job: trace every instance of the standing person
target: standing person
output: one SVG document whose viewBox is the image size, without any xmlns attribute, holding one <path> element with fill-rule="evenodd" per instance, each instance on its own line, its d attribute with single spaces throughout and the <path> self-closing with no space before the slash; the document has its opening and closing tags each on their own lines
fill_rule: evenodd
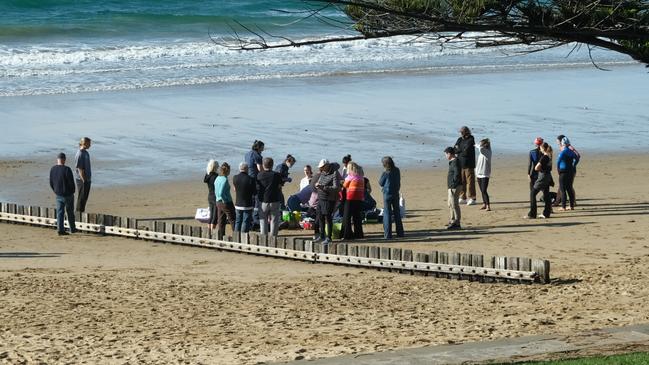
<svg viewBox="0 0 649 365">
<path fill-rule="evenodd" d="M 348 163 L 348 174 L 343 183 L 343 187 L 345 192 L 346 197 L 343 216 L 343 239 L 355 239 L 364 237 L 362 223 L 362 213 L 363 203 L 365 199 L 365 181 L 362 170 L 355 162 Z M 353 221 L 353 230 L 352 227 L 352 219 Z"/>
<path fill-rule="evenodd" d="M 487 191 L 489 183 L 491 171 L 491 160 L 492 154 L 490 140 L 488 139 L 482 139 L 477 147 L 478 149 L 478 157 L 476 165 L 476 175 L 479 187 L 482 195 L 483 203 L 481 210 L 490 211 L 490 199 Z"/>
<path fill-rule="evenodd" d="M 449 162 L 449 166 L 447 179 L 448 199 L 448 204 L 450 213 L 449 218 L 449 222 L 446 228 L 450 230 L 461 229 L 461 212 L 459 202 L 459 197 L 462 186 L 462 171 L 460 163 L 455 152 L 455 148 L 451 147 L 447 147 L 444 151 L 447 159 Z"/>
<path fill-rule="evenodd" d="M 305 165 L 304 169 L 304 173 L 305 177 L 301 179 L 299 187 L 299 191 L 302 191 L 306 186 L 310 185 L 312 177 L 313 177 L 313 173 L 311 165 Z"/>
<path fill-rule="evenodd" d="M 75 223 L 74 204 L 75 182 L 72 171 L 68 166 L 65 166 L 66 156 L 63 152 L 57 155 L 57 164 L 51 168 L 50 175 L 50 185 L 56 196 L 56 205 L 57 231 L 59 236 L 68 234 L 65 230 L 64 223 L 65 215 L 67 212 L 70 233 L 76 233 Z"/>
<path fill-rule="evenodd" d="M 538 177 L 538 173 L 535 169 L 536 166 L 543 154 L 542 154 L 541 150 L 541 146 L 544 142 L 543 138 L 537 136 L 534 142 L 535 148 L 529 151 L 528 156 L 528 169 L 527 167 L 530 193 L 533 191 L 535 183 Z"/>
<path fill-rule="evenodd" d="M 346 155 L 342 158 L 342 174 L 341 172 L 342 179 L 345 179 L 347 177 L 348 173 L 348 164 L 352 162 L 352 159 L 350 154 Z"/>
<path fill-rule="evenodd" d="M 206 174 L 204 177 L 204 183 L 206 183 L 208 188 L 208 202 L 210 217 L 208 225 L 210 232 L 217 228 L 217 216 L 216 197 L 215 193 L 214 188 L 215 181 L 218 175 L 217 170 L 219 166 L 218 162 L 214 160 L 209 160 L 206 169 Z"/>
<path fill-rule="evenodd" d="M 574 203 L 571 199 L 571 204 L 574 206 L 576 203 L 576 194 L 574 188 L 574 180 L 576 176 L 577 169 L 576 168 L 580 160 L 581 155 L 572 145 L 569 140 L 565 135 L 559 135 L 557 138 L 557 144 L 561 150 L 566 146 L 571 150 L 576 157 L 575 157 L 573 165 L 573 173 L 571 177 L 571 191 L 572 195 L 575 199 Z M 562 204 L 564 197 L 563 191 L 560 178 L 559 187 L 557 193 L 557 197 L 553 205 L 554 206 L 558 206 Z"/>
<path fill-rule="evenodd" d="M 319 239 L 325 244 L 331 243 L 333 230 L 333 215 L 341 185 L 339 173 L 327 159 L 322 159 L 319 164 L 320 173 L 313 179 L 312 184 L 318 196 L 318 206 L 317 211 L 319 223 L 318 230 L 320 235 Z"/>
<path fill-rule="evenodd" d="M 385 170 L 382 174 L 379 180 L 379 184 L 382 188 L 384 204 L 383 218 L 384 234 L 384 239 L 392 239 L 392 219 L 394 219 L 397 237 L 404 237 L 404 232 L 399 205 L 400 189 L 400 170 L 396 167 L 392 158 L 388 156 L 382 157 L 382 164 Z"/>
<path fill-rule="evenodd" d="M 251 150 L 246 153 L 244 160 L 247 164 L 249 168 L 248 173 L 252 178 L 256 179 L 258 174 L 263 168 L 262 164 L 263 160 L 262 153 L 266 147 L 263 141 L 255 140 L 252 145 Z M 259 212 L 261 208 L 261 204 L 256 195 L 255 197 L 255 203 L 253 213 L 253 224 L 259 224 Z"/>
<path fill-rule="evenodd" d="M 560 142 L 560 152 L 557 158 L 557 167 L 559 175 L 559 190 L 561 194 L 561 207 L 559 210 L 566 211 L 566 203 L 569 197 L 570 201 L 569 210 L 573 210 L 575 205 L 575 200 L 573 184 L 574 176 L 576 169 L 575 167 L 579 160 L 579 156 L 570 149 L 570 142 L 567 137 L 564 136 Z"/>
<path fill-rule="evenodd" d="M 248 175 L 248 167 L 247 163 L 243 162 L 239 164 L 239 173 L 232 178 L 236 197 L 235 202 L 235 231 L 244 233 L 249 232 L 252 225 L 252 215 L 254 207 L 254 198 L 257 194 L 256 185 L 256 180 Z"/>
<path fill-rule="evenodd" d="M 279 164 L 275 167 L 275 172 L 279 173 L 282 179 L 281 188 L 288 182 L 288 183 L 292 182 L 292 178 L 289 175 L 289 169 L 295 164 L 296 160 L 291 154 L 288 154 L 283 162 Z M 285 200 L 284 195 L 282 190 L 281 195 L 281 206 L 285 208 Z"/>
<path fill-rule="evenodd" d="M 263 235 L 270 234 L 274 236 L 278 236 L 279 227 L 281 220 L 281 212 L 280 208 L 281 200 L 281 190 L 282 178 L 280 174 L 272 170 L 273 166 L 273 158 L 263 158 L 262 170 L 257 177 L 257 186 L 258 198 L 261 202 L 261 209 L 259 214 L 260 232 Z M 268 227 L 270 219 L 270 232 Z"/>
<path fill-rule="evenodd" d="M 88 199 L 91 186 L 91 179 L 92 175 L 90 158 L 88 150 L 91 146 L 91 139 L 87 137 L 82 137 L 79 143 L 79 149 L 75 156 L 75 177 L 78 193 L 76 211 L 80 213 L 85 212 L 86 203 Z"/>
<path fill-rule="evenodd" d="M 226 219 L 230 224 L 234 232 L 235 216 L 235 210 L 230 190 L 230 186 L 227 178 L 230 173 L 230 165 L 224 162 L 219 169 L 219 175 L 215 180 L 215 189 L 216 201 L 218 220 L 217 219 L 218 228 L 217 237 L 221 238 L 225 235 Z"/>
<path fill-rule="evenodd" d="M 537 217 L 537 208 L 536 196 L 541 191 L 543 192 L 544 204 L 544 209 L 543 214 L 538 217 L 543 219 L 550 218 L 552 210 L 552 204 L 549 190 L 554 184 L 551 174 L 552 166 L 552 148 L 545 141 L 541 146 L 542 155 L 534 168 L 538 175 L 530 195 L 530 212 L 523 218 L 528 219 L 533 219 Z"/>
<path fill-rule="evenodd" d="M 474 170 L 476 165 L 475 152 L 475 140 L 467 126 L 464 126 L 459 129 L 460 136 L 456 142 L 455 146 L 457 157 L 460 163 L 462 170 L 462 189 L 459 201 L 461 203 L 467 203 L 467 205 L 475 205 L 476 196 L 475 181 L 475 172 Z"/>
</svg>

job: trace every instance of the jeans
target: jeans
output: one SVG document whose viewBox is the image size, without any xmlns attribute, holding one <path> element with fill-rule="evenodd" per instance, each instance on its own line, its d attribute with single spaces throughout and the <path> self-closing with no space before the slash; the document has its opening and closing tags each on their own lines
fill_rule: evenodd
<svg viewBox="0 0 649 365">
<path fill-rule="evenodd" d="M 289 211 L 300 211 L 301 209 L 301 203 L 300 198 L 296 195 L 291 195 L 288 199 L 287 203 L 287 207 Z"/>
<path fill-rule="evenodd" d="M 461 219 L 461 212 L 459 202 L 459 197 L 461 188 L 458 187 L 454 189 L 448 188 L 448 196 L 449 218 L 449 225 L 460 225 Z"/>
<path fill-rule="evenodd" d="M 221 201 L 217 201 L 216 206 L 217 206 L 218 224 L 218 237 L 222 237 L 225 236 L 226 219 L 231 225 L 234 232 L 235 215 L 235 211 L 234 206 L 232 202 L 225 203 Z"/>
<path fill-rule="evenodd" d="M 570 207 L 574 209 L 575 201 L 575 194 L 573 186 L 573 182 L 574 176 L 573 172 L 569 171 L 563 171 L 559 173 L 559 189 L 561 201 L 562 208 L 566 209 L 566 203 L 569 197 L 570 201 Z"/>
<path fill-rule="evenodd" d="M 467 198 L 475 200 L 476 198 L 475 177 L 475 173 L 474 168 L 462 168 L 461 176 L 462 180 L 462 187 L 460 195 L 460 199 L 467 199 Z"/>
<path fill-rule="evenodd" d="M 550 186 L 546 186 L 542 187 L 536 187 L 531 190 L 530 195 L 530 210 L 527 217 L 533 218 L 537 218 L 537 204 L 536 197 L 541 190 L 543 192 L 544 204 L 544 208 L 543 217 L 549 218 L 551 214 L 552 210 L 552 202 L 550 196 Z"/>
<path fill-rule="evenodd" d="M 490 205 L 490 201 L 488 192 L 487 191 L 489 183 L 489 177 L 486 177 L 482 178 L 477 178 L 479 187 L 482 195 L 483 203 L 486 205 Z"/>
<path fill-rule="evenodd" d="M 336 206 L 336 201 L 320 200 L 318 203 L 318 217 L 319 225 L 318 227 L 321 240 L 327 238 L 331 241 L 333 230 L 333 216 L 334 210 Z"/>
<path fill-rule="evenodd" d="M 394 223 L 395 221 L 396 231 L 397 237 L 404 237 L 404 231 L 402 222 L 401 217 L 399 203 L 399 195 L 391 196 L 384 196 L 384 205 L 383 218 L 384 234 L 384 238 L 388 239 L 392 239 L 392 220 L 394 216 Z"/>
<path fill-rule="evenodd" d="M 65 214 L 67 213 L 70 232 L 75 232 L 76 230 L 75 222 L 74 205 L 74 195 L 64 196 L 56 195 L 56 205 L 57 227 L 58 232 L 61 233 L 65 232 L 64 224 Z"/>
<path fill-rule="evenodd" d="M 346 200 L 344 204 L 343 223 L 343 236 L 345 239 L 364 238 L 362 223 L 362 207 L 363 201 L 359 200 Z M 353 230 L 352 227 L 352 220 L 353 222 Z"/>
<path fill-rule="evenodd" d="M 281 209 L 280 211 L 281 202 L 273 202 L 267 203 L 261 202 L 261 211 L 259 212 L 260 234 L 264 235 L 268 235 L 269 233 L 273 236 L 278 236 L 279 226 L 281 222 Z M 270 233 L 268 226 L 270 220 Z"/>
<path fill-rule="evenodd" d="M 78 196 L 76 210 L 78 212 L 85 212 L 86 203 L 88 199 L 91 186 L 91 181 L 87 181 L 83 182 L 80 180 L 76 180 L 76 183 L 78 192 Z"/>
<path fill-rule="evenodd" d="M 252 219 L 253 209 L 245 210 L 235 209 L 236 213 L 235 226 L 234 230 L 238 232 L 249 232 L 252 225 Z"/>
</svg>

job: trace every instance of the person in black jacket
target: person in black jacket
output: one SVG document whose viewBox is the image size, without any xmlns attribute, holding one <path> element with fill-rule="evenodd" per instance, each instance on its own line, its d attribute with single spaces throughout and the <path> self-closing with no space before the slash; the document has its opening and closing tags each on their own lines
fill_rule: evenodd
<svg viewBox="0 0 649 365">
<path fill-rule="evenodd" d="M 447 180 L 448 196 L 448 204 L 450 211 L 449 223 L 446 228 L 452 230 L 461 228 L 461 212 L 458 200 L 462 186 L 462 176 L 460 163 L 455 153 L 455 149 L 452 147 L 447 147 L 444 152 L 449 163 L 449 167 Z"/>
<path fill-rule="evenodd" d="M 461 173 L 462 181 L 462 189 L 460 195 L 459 203 L 467 202 L 467 205 L 476 205 L 475 168 L 476 164 L 475 151 L 475 140 L 467 126 L 464 126 L 459 129 L 460 136 L 456 142 L 455 147 L 456 156 L 462 169 Z"/>
<path fill-rule="evenodd" d="M 57 157 L 57 164 L 51 168 L 50 175 L 50 185 L 56 196 L 56 204 L 57 226 L 58 235 L 68 235 L 65 231 L 64 222 L 65 214 L 67 213 L 70 232 L 76 233 L 74 208 L 75 180 L 71 169 L 67 166 L 65 166 L 66 156 L 64 153 L 59 153 Z"/>
<path fill-rule="evenodd" d="M 256 179 L 248 175 L 249 166 L 243 161 L 239 166 L 240 173 L 232 178 L 236 197 L 235 198 L 235 209 L 236 213 L 235 224 L 235 231 L 242 232 L 249 232 L 252 226 L 252 218 L 255 201 L 254 197 L 257 195 Z"/>
<path fill-rule="evenodd" d="M 214 186 L 215 181 L 218 175 L 217 171 L 219 167 L 219 163 L 214 160 L 209 160 L 206 169 L 206 174 L 204 177 L 204 183 L 206 183 L 208 188 L 208 203 L 210 215 L 210 219 L 208 225 L 210 230 L 215 230 L 217 226 L 217 215 L 216 200 Z"/>
<path fill-rule="evenodd" d="M 535 168 L 541 157 L 543 155 L 540 149 L 541 146 L 544 142 L 543 138 L 537 136 L 534 142 L 535 148 L 529 151 L 528 156 L 528 165 L 527 169 L 528 173 L 528 178 L 530 185 L 530 193 L 534 189 L 534 185 L 538 177 L 538 173 Z"/>
</svg>

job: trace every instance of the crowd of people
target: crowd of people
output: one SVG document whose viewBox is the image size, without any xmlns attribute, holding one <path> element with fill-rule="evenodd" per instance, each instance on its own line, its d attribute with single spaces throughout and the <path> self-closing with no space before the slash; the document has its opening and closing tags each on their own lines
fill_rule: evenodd
<svg viewBox="0 0 649 365">
<path fill-rule="evenodd" d="M 342 157 L 342 165 L 323 158 L 318 164 L 316 172 L 309 164 L 304 166 L 304 175 L 299 184 L 299 191 L 285 199 L 282 187 L 292 181 L 289 170 L 297 163 L 296 158 L 289 154 L 278 164 L 271 158 L 262 156 L 266 144 L 256 140 L 238 167 L 238 173 L 230 178 L 231 166 L 211 159 L 207 164 L 204 180 L 208 188 L 209 219 L 208 227 L 219 236 L 224 236 L 228 222 L 233 232 L 247 232 L 258 229 L 261 234 L 277 236 L 282 223 L 282 211 L 300 212 L 314 232 L 313 240 L 325 243 L 332 242 L 335 222 L 341 222 L 341 240 L 364 239 L 363 222 L 369 217 L 382 219 L 385 239 L 393 239 L 393 225 L 396 237 L 404 237 L 401 189 L 401 174 L 392 157 L 386 156 L 381 159 L 383 171 L 378 181 L 383 197 L 383 211 L 377 210 L 369 179 L 365 176 L 363 168 L 348 155 Z M 447 179 L 449 218 L 446 228 L 450 230 L 461 229 L 461 203 L 470 206 L 477 204 L 476 181 L 482 197 L 481 210 L 492 211 L 488 190 L 491 173 L 492 152 L 490 140 L 486 137 L 477 144 L 469 128 L 464 126 L 459 129 L 460 135 L 454 146 L 447 147 L 444 151 L 449 164 Z M 530 193 L 530 210 L 523 218 L 550 218 L 554 207 L 560 210 L 573 210 L 576 203 L 574 184 L 576 169 L 581 157 L 565 135 L 558 135 L 557 142 L 559 152 L 556 163 L 559 183 L 556 194 L 549 191 L 555 184 L 552 174 L 553 148 L 539 136 L 534 141 L 535 148 L 529 152 L 527 169 Z M 90 138 L 85 137 L 80 140 L 73 170 L 66 166 L 66 156 L 61 152 L 57 157 L 57 165 L 50 170 L 50 186 L 56 195 L 57 229 L 59 235 L 65 235 L 64 218 L 67 213 L 71 233 L 75 232 L 75 216 L 84 212 L 91 185 Z M 543 214 L 537 214 L 537 196 L 542 191 L 544 205 Z M 76 208 L 74 204 L 74 192 L 78 192 Z"/>
</svg>

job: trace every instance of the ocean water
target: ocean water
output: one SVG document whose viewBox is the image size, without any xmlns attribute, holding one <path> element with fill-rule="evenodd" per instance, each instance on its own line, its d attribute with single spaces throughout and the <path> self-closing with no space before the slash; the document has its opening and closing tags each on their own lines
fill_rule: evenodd
<svg viewBox="0 0 649 365">
<path fill-rule="evenodd" d="M 231 39 L 237 21 L 251 28 L 297 40 L 350 34 L 347 17 L 337 9 L 326 9 L 321 13 L 333 26 L 313 17 L 304 18 L 309 6 L 302 1 L 254 0 L 187 1 L 175 0 L 4 0 L 0 2 L 0 96 L 14 96 L 75 93 L 238 82 L 256 80 L 320 77 L 402 72 L 452 73 L 481 72 L 498 72 L 575 67 L 592 67 L 585 46 L 571 53 L 572 45 L 548 51 L 524 55 L 528 47 L 514 46 L 496 50 L 459 47 L 450 43 L 443 48 L 411 37 L 403 37 L 261 51 L 233 51 L 212 41 Z M 595 51 L 596 61 L 606 67 L 633 63 L 629 58 L 612 52 Z M 239 34 L 244 37 L 253 36 L 239 27 Z"/>
</svg>

